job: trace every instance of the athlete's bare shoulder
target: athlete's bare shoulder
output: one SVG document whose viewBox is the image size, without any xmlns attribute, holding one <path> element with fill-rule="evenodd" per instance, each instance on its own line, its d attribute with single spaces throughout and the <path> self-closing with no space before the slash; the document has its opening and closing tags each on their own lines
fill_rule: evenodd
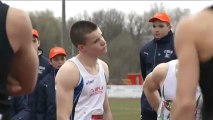
<svg viewBox="0 0 213 120">
<path fill-rule="evenodd" d="M 77 66 L 73 61 L 69 60 L 67 60 L 61 67 L 57 73 L 56 78 L 56 83 L 60 83 L 66 85 L 72 85 L 73 88 L 76 87 L 78 83 L 80 78 L 80 74 L 79 70 Z"/>
<path fill-rule="evenodd" d="M 195 49 L 196 47 L 197 42 L 203 37 L 201 37 L 202 35 L 200 34 L 204 34 L 200 31 L 203 31 L 199 28 L 202 27 L 200 24 L 198 16 L 199 13 L 196 14 L 184 17 L 180 20 L 176 27 L 175 34 L 175 46 L 177 54 L 179 53 L 179 51 Z"/>
<path fill-rule="evenodd" d="M 146 76 L 144 84 L 144 89 L 147 89 L 145 88 L 151 85 L 153 88 L 152 84 L 153 86 L 154 84 L 158 86 L 161 86 L 166 77 L 166 76 L 168 69 L 168 63 L 162 63 L 158 65 L 153 69 L 153 71 Z"/>
<path fill-rule="evenodd" d="M 107 68 L 108 70 L 108 66 L 107 63 L 100 59 L 98 59 L 103 66 L 105 70 Z"/>
<path fill-rule="evenodd" d="M 180 32 L 184 34 L 188 34 L 189 36 L 192 35 L 190 36 L 197 39 L 191 39 L 194 40 L 200 40 L 201 36 L 203 39 L 207 33 L 208 35 L 208 33 L 213 30 L 213 24 L 211 24 L 213 19 L 213 12 L 209 10 L 205 10 L 207 9 L 204 10 L 199 12 L 195 14 L 185 17 L 182 18 L 178 24 L 176 29 L 178 33 L 179 32 Z"/>
<path fill-rule="evenodd" d="M 180 33 L 179 32 L 182 34 L 189 34 L 189 32 L 196 32 L 197 29 L 198 31 L 198 25 L 199 27 L 197 20 L 196 21 L 197 17 L 196 19 L 197 16 L 196 15 L 193 15 L 189 16 L 183 17 L 177 25 L 176 29 L 176 33 Z M 195 35 L 194 33 L 193 35 Z"/>
<path fill-rule="evenodd" d="M 196 24 L 197 22 L 197 30 L 199 30 L 204 34 L 209 33 L 207 32 L 213 29 L 213 27 L 212 29 L 213 23 L 212 25 L 213 17 L 213 11 L 211 11 L 207 9 L 204 10 L 194 15 L 193 23 Z"/>
<path fill-rule="evenodd" d="M 154 79 L 164 80 L 167 74 L 169 64 L 168 66 L 168 63 L 162 63 L 158 65 L 157 65 L 154 69 L 152 73 L 152 77 L 156 78 Z"/>
<path fill-rule="evenodd" d="M 32 27 L 30 19 L 26 12 L 22 10 L 16 8 L 10 7 L 9 7 L 7 15 L 6 24 L 7 35 L 10 43 L 14 52 L 16 53 L 22 46 L 31 44 L 32 40 L 32 36 L 31 33 Z"/>
<path fill-rule="evenodd" d="M 77 66 L 73 61 L 69 60 L 67 60 L 61 67 L 58 72 L 61 73 L 62 71 L 63 76 L 68 76 L 72 75 L 72 78 L 80 78 L 80 74 L 79 70 Z"/>
<path fill-rule="evenodd" d="M 107 77 L 107 81 L 109 77 L 109 69 L 107 63 L 102 60 L 98 59 L 102 65 L 104 69 L 105 73 Z"/>
<path fill-rule="evenodd" d="M 175 35 L 175 46 L 177 54 L 187 50 L 189 53 L 197 51 L 198 56 L 201 61 L 205 61 L 209 59 L 212 55 L 213 57 L 213 41 L 212 43 L 213 37 L 213 26 L 212 22 L 213 18 L 213 12 L 207 9 L 205 9 L 195 14 L 182 18 L 180 22 L 178 24 L 176 28 Z M 182 55 L 184 54 L 179 54 L 179 56 Z"/>
</svg>

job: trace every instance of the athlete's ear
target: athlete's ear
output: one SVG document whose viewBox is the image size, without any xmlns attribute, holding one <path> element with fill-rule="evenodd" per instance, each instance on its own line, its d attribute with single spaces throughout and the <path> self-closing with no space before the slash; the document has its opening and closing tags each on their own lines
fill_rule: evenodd
<svg viewBox="0 0 213 120">
<path fill-rule="evenodd" d="M 79 44 L 77 47 L 79 51 L 83 51 L 85 46 L 83 44 Z"/>
</svg>

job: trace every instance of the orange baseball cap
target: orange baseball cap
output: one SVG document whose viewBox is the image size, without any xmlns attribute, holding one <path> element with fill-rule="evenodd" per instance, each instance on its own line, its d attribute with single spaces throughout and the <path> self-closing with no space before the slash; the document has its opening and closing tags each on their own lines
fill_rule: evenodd
<svg viewBox="0 0 213 120">
<path fill-rule="evenodd" d="M 65 52 L 64 48 L 60 47 L 53 47 L 55 48 L 51 48 L 49 55 L 49 59 L 50 59 L 56 56 L 57 55 L 61 54 L 66 56 L 66 52 Z"/>
<path fill-rule="evenodd" d="M 153 21 L 158 20 L 169 23 L 170 24 L 171 24 L 171 20 L 169 16 L 165 13 L 163 12 L 158 12 L 160 13 L 156 13 L 150 20 L 149 18 L 149 22 L 155 22 Z"/>
<path fill-rule="evenodd" d="M 36 29 L 32 29 L 32 33 L 34 37 L 39 38 L 39 35 L 37 30 Z"/>
</svg>

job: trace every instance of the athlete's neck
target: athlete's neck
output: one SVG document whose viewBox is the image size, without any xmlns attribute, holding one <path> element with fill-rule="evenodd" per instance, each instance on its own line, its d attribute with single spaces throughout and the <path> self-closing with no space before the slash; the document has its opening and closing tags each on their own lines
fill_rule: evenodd
<svg viewBox="0 0 213 120">
<path fill-rule="evenodd" d="M 93 68 L 91 67 L 96 67 L 98 59 L 99 58 L 96 58 L 92 57 L 79 54 L 76 56 L 81 63 L 85 66 L 89 67 Z"/>
<path fill-rule="evenodd" d="M 97 61 L 99 59 L 90 57 L 87 56 L 84 56 L 79 54 L 79 55 L 76 56 L 77 58 L 81 63 L 87 71 L 89 73 L 94 75 L 98 73 L 99 69 L 99 67 Z"/>
</svg>

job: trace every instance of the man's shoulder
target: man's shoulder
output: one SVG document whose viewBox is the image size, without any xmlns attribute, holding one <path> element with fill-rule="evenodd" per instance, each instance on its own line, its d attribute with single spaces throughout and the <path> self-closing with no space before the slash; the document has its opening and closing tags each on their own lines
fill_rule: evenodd
<svg viewBox="0 0 213 120">
<path fill-rule="evenodd" d="M 40 60 L 48 62 L 49 59 L 45 56 L 44 55 L 40 55 L 39 58 Z"/>
<path fill-rule="evenodd" d="M 23 51 L 21 52 L 25 54 L 26 53 L 30 51 L 28 50 L 32 48 L 30 47 L 29 47 L 31 43 L 30 40 L 32 34 L 31 33 L 31 23 L 29 17 L 26 12 L 20 9 L 12 7 L 9 7 L 8 9 L 6 23 L 6 30 L 8 39 L 10 42 L 10 44 L 15 54 L 19 51 Z M 16 29 L 14 29 L 14 26 L 16 26 Z M 21 55 L 20 53 L 19 55 Z"/>
<path fill-rule="evenodd" d="M 64 76 L 65 75 L 70 76 L 70 75 L 74 76 L 78 75 L 80 71 L 77 64 L 76 64 L 72 61 L 71 60 L 67 60 L 61 67 L 58 72 L 57 74 L 62 72 Z"/>
<path fill-rule="evenodd" d="M 64 87 L 62 88 L 64 89 L 73 89 L 78 85 L 80 78 L 80 72 L 77 66 L 73 61 L 69 60 L 67 60 L 60 68 L 57 73 L 57 74 L 55 78 L 56 85 L 57 87 L 57 84 Z"/>
<path fill-rule="evenodd" d="M 147 42 L 142 48 L 141 50 L 145 50 L 153 46 L 154 44 L 154 40 L 150 40 L 152 41 Z"/>
<path fill-rule="evenodd" d="M 155 44 L 154 39 L 153 39 L 149 41 L 143 46 L 146 47 L 147 47 L 154 44 L 154 42 Z"/>
<path fill-rule="evenodd" d="M 52 68 L 49 66 L 51 66 L 49 62 L 49 59 L 46 57 L 42 55 L 40 56 L 39 57 L 39 66 L 42 66 Z"/>
<path fill-rule="evenodd" d="M 165 79 L 168 69 L 169 64 L 167 63 L 162 63 L 158 65 L 154 68 L 153 72 L 153 76 L 157 77 L 155 78 L 157 79 L 161 79 L 161 80 Z"/>
<path fill-rule="evenodd" d="M 100 59 L 97 60 L 100 61 L 101 64 L 105 67 L 107 67 L 108 66 L 106 62 Z"/>
<path fill-rule="evenodd" d="M 150 50 L 154 49 L 155 43 L 154 45 L 154 40 L 152 40 L 148 42 L 141 48 L 140 52 L 141 56 L 142 54 L 147 55 L 148 55 Z"/>
</svg>

